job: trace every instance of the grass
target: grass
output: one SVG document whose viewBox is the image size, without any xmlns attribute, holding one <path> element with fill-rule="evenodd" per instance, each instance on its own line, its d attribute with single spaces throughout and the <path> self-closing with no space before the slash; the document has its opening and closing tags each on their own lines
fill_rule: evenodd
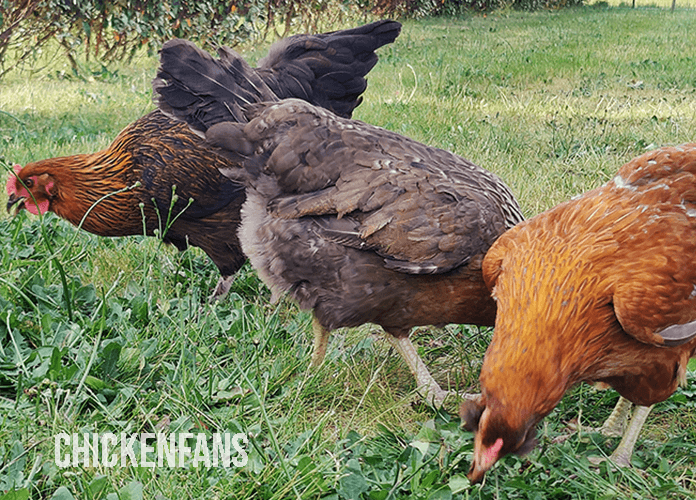
<svg viewBox="0 0 696 500">
<path fill-rule="evenodd" d="M 615 7 L 633 7 L 633 2 L 635 1 L 635 8 L 652 8 L 671 9 L 673 0 L 606 0 L 606 4 Z M 676 0 L 675 9 L 692 9 L 696 7 L 696 3 L 692 0 Z M 593 3 L 601 3 L 605 0 L 598 0 L 597 2 L 590 2 Z"/>
<path fill-rule="evenodd" d="M 590 466 L 587 456 L 610 452 L 618 442 L 592 433 L 570 434 L 567 424 L 581 413 L 583 421 L 596 426 L 609 414 L 617 394 L 580 385 L 540 425 L 541 446 L 526 458 L 508 457 L 495 467 L 483 486 L 469 486 L 465 476 L 472 454 L 472 435 L 460 429 L 454 401 L 437 413 L 420 404 L 408 370 L 371 325 L 335 333 L 325 363 L 319 370 L 307 371 L 311 347 L 310 318 L 286 301 L 274 305 L 252 269 L 244 268 L 225 302 L 211 305 L 205 300 L 217 278 L 214 266 L 197 249 L 179 253 L 151 238 L 102 239 L 77 231 L 51 215 L 39 220 L 24 213 L 0 221 L 0 499 L 51 498 L 120 499 L 159 498 L 359 499 L 542 498 L 683 498 L 696 495 L 696 389 L 694 381 L 652 411 L 634 457 L 635 468 L 619 470 Z M 608 180 L 622 163 L 650 148 L 692 141 L 696 134 L 695 11 L 615 8 L 587 8 L 565 12 L 519 13 L 407 22 L 396 44 L 384 49 L 356 117 L 460 154 L 501 175 L 516 193 L 528 217 Z M 144 56 L 129 66 L 106 69 L 87 63 L 82 77 L 73 76 L 59 58 L 46 53 L 46 59 L 7 78 L 0 89 L 0 158 L 6 167 L 48 157 L 95 151 L 108 145 L 122 127 L 152 109 L 150 83 L 157 62 Z M 242 468 L 55 467 L 54 437 L 57 433 L 156 432 L 243 432 L 249 435 L 248 464 Z M 491 332 L 454 324 L 442 329 L 418 328 L 413 336 L 437 379 L 463 389 L 475 390 L 479 364 Z M 255 61 L 266 48 L 245 52 Z"/>
</svg>

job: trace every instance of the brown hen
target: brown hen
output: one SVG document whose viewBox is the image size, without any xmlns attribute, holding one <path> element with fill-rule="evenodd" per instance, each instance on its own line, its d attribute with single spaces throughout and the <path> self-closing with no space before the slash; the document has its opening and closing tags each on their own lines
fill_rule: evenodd
<svg viewBox="0 0 696 500">
<path fill-rule="evenodd" d="M 161 109 L 190 123 L 194 129 L 205 133 L 208 144 L 243 168 L 224 168 L 223 173 L 247 188 L 240 233 L 243 250 L 276 297 L 287 292 L 305 309 L 313 310 L 315 339 L 314 365 L 323 359 L 329 332 L 340 327 L 353 327 L 368 322 L 382 326 L 395 348 L 405 358 L 427 400 L 440 405 L 446 394 L 432 378 L 408 338 L 412 326 L 457 323 L 492 325 L 496 308 L 483 281 L 480 267 L 483 254 L 502 232 L 522 220 L 521 210 L 507 186 L 497 177 L 465 159 L 444 150 L 433 148 L 381 128 L 342 118 L 305 102 L 292 100 L 245 105 L 244 92 L 261 84 L 235 54 L 225 51 L 217 61 L 185 41 L 168 42 L 161 51 L 161 65 L 155 85 Z M 208 85 L 221 66 L 230 68 L 224 83 Z M 191 70 L 205 68 L 203 77 Z"/>
<path fill-rule="evenodd" d="M 528 452 L 534 445 L 535 425 L 554 408 L 569 388 L 583 381 L 607 384 L 636 405 L 648 406 L 668 398 L 684 379 L 688 360 L 696 351 L 696 266 L 692 265 L 696 249 L 696 143 L 649 152 L 624 165 L 611 182 L 518 225 L 498 239 L 484 258 L 483 275 L 497 303 L 498 311 L 493 339 L 487 351 L 480 376 L 482 392 L 479 400 L 462 404 L 461 417 L 475 434 L 474 458 L 469 476 L 472 481 L 480 481 L 488 469 L 504 454 Z M 641 408 L 629 433 L 633 442 L 648 412 Z M 630 456 L 632 445 L 630 441 L 622 454 Z"/>
<path fill-rule="evenodd" d="M 201 248 L 212 260 L 222 275 L 214 294 L 217 298 L 227 292 L 236 272 L 245 261 L 237 236 L 241 206 L 245 198 L 243 186 L 221 175 L 218 169 L 232 166 L 226 160 L 209 148 L 201 146 L 202 140 L 185 125 L 172 120 L 157 110 L 141 118 L 124 129 L 107 149 L 97 153 L 50 159 L 15 167 L 16 176 L 8 178 L 8 211 L 14 206 L 27 209 L 33 213 L 51 211 L 75 225 L 100 236 L 154 235 L 157 230 L 165 241 L 182 250 L 191 245 Z M 395 40 L 400 31 L 401 23 L 385 20 L 352 29 L 317 35 L 297 35 L 275 43 L 253 72 L 265 85 L 265 92 L 278 97 L 297 97 L 327 108 L 343 116 L 350 117 L 367 85 L 365 76 L 377 62 L 376 49 Z M 269 98 L 251 89 L 244 97 L 250 102 Z"/>
</svg>

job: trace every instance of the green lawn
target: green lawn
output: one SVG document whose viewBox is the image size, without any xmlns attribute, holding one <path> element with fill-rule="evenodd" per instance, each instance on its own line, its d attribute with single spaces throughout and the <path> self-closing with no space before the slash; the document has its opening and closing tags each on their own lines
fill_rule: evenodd
<svg viewBox="0 0 696 500">
<path fill-rule="evenodd" d="M 325 365 L 310 372 L 311 318 L 286 301 L 270 305 L 270 294 L 249 267 L 242 271 L 226 301 L 211 305 L 205 300 L 217 280 L 216 269 L 197 249 L 181 254 L 151 238 L 101 239 L 78 231 L 54 217 L 36 218 L 25 213 L 0 220 L 0 499 L 51 498 L 65 499 L 214 498 L 264 499 L 635 498 L 685 498 L 696 494 L 696 382 L 690 373 L 688 385 L 653 410 L 634 455 L 634 468 L 622 470 L 591 466 L 586 457 L 610 452 L 618 442 L 593 433 L 572 434 L 568 424 L 580 414 L 583 423 L 596 426 L 609 414 L 618 395 L 586 386 L 576 387 L 540 425 L 540 446 L 526 458 L 508 457 L 492 470 L 483 486 L 469 486 L 465 477 L 472 453 L 472 435 L 460 429 L 454 400 L 437 414 L 419 402 L 409 370 L 372 325 L 334 333 Z M 624 162 L 651 148 L 696 140 L 696 11 L 591 7 L 567 12 L 503 13 L 465 18 L 407 21 L 395 45 L 382 49 L 365 97 L 355 117 L 462 155 L 505 178 L 529 217 L 608 180 Z M 157 60 L 145 57 L 114 69 L 86 63 L 82 77 L 74 77 L 58 53 L 48 53 L 31 68 L 9 75 L 0 86 L 0 161 L 5 167 L 49 157 L 96 151 L 107 146 L 122 127 L 153 108 L 150 84 Z M 59 468 L 55 463 L 55 436 L 59 433 L 245 433 L 250 439 L 245 467 L 106 467 L 102 465 Z M 492 332 L 453 324 L 443 329 L 418 328 L 412 337 L 440 384 L 475 391 L 480 361 Z M 264 54 L 264 47 L 244 52 L 252 61 Z"/>
<path fill-rule="evenodd" d="M 673 0 L 635 0 L 635 8 L 650 8 L 671 9 Z M 696 8 L 696 2 L 693 0 L 676 0 L 675 9 L 692 9 Z M 606 0 L 606 3 L 611 6 L 618 7 L 633 7 L 633 0 Z M 589 2 L 590 4 L 595 3 L 599 3 L 605 0 L 599 0 L 595 2 Z"/>
</svg>

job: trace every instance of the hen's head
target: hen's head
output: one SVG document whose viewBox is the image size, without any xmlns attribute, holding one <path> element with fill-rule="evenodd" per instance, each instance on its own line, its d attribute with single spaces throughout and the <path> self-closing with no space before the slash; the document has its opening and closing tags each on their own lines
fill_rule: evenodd
<svg viewBox="0 0 696 500">
<path fill-rule="evenodd" d="M 484 395 L 478 401 L 466 401 L 461 405 L 460 414 L 463 424 L 466 429 L 475 433 L 474 446 L 474 455 L 468 476 L 472 483 L 478 483 L 482 481 L 485 474 L 498 460 L 508 454 L 524 455 L 530 452 L 536 444 L 536 424 L 538 419 L 534 417 L 517 422 L 510 413 L 505 411 L 497 401 L 493 399 L 487 400 Z"/>
<path fill-rule="evenodd" d="M 7 206 L 8 213 L 15 206 L 17 211 L 25 208 L 31 213 L 36 215 L 45 213 L 51 210 L 51 202 L 56 193 L 56 183 L 53 177 L 41 163 L 35 163 L 27 165 L 23 168 L 19 165 L 13 165 L 14 174 L 9 175 L 6 187 L 9 196 Z"/>
<path fill-rule="evenodd" d="M 573 270 L 575 262 L 569 254 L 577 250 L 577 245 L 558 250 L 555 239 L 544 237 L 550 231 L 546 225 L 537 223 L 538 217 L 521 223 L 502 235 L 487 252 L 482 265 L 483 277 L 496 302 L 497 311 L 494 335 L 486 352 L 480 373 L 481 397 L 475 401 L 467 401 L 461 406 L 460 414 L 466 427 L 474 433 L 474 456 L 468 478 L 475 483 L 481 481 L 486 473 L 499 459 L 508 454 L 524 455 L 535 447 L 536 424 L 553 409 L 573 381 L 567 372 L 573 369 L 578 351 L 567 340 L 561 341 L 561 334 L 567 330 L 574 332 L 578 329 L 568 327 L 568 315 L 574 317 L 572 302 L 568 308 L 564 301 L 571 295 L 570 291 L 557 286 L 557 282 L 568 282 L 567 287 L 577 287 L 576 282 L 565 276 L 570 272 L 563 264 L 568 262 Z"/>
</svg>

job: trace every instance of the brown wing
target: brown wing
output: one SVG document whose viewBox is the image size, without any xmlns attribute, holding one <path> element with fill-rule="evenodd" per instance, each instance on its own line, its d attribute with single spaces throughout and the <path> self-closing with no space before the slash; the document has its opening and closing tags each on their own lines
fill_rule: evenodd
<svg viewBox="0 0 696 500">
<path fill-rule="evenodd" d="M 696 312 L 696 272 L 692 257 L 696 254 L 696 221 L 678 217 L 674 214 L 667 216 L 660 219 L 644 220 L 645 235 L 652 240 L 638 248 L 639 242 L 620 240 L 619 249 L 627 261 L 616 267 L 616 282 L 612 300 L 616 316 L 625 331 L 640 341 L 657 345 L 678 345 L 696 336 Z"/>
<path fill-rule="evenodd" d="M 206 137 L 215 145 L 227 148 L 238 158 L 254 151 L 244 162 L 245 170 L 269 172 L 277 183 L 278 192 L 272 197 L 271 210 L 280 218 L 293 218 L 335 215 L 321 220 L 322 236 L 352 247 L 373 249 L 385 258 L 387 267 L 410 273 L 442 273 L 464 264 L 474 255 L 484 252 L 504 230 L 522 219 L 519 208 L 508 188 L 494 175 L 466 160 L 451 153 L 424 145 L 386 130 L 359 122 L 343 119 L 298 100 L 287 100 L 277 104 L 261 104 L 248 107 L 249 125 L 222 124 L 210 128 Z M 239 133 L 218 133 L 236 127 L 248 141 L 239 141 Z M 239 173 L 232 170 L 224 173 L 234 176 Z M 236 140 L 225 141 L 232 134 Z"/>
<path fill-rule="evenodd" d="M 128 171 L 130 185 L 139 180 L 141 185 L 136 191 L 146 215 L 147 234 L 153 234 L 155 229 L 165 231 L 164 240 L 182 250 L 191 245 L 199 247 L 211 258 L 224 277 L 235 273 L 246 260 L 237 237 L 237 231 L 240 221 L 240 210 L 245 198 L 244 186 L 227 178 L 218 169 L 230 165 L 212 149 L 204 147 L 203 139 L 192 133 L 186 125 L 172 120 L 156 110 L 134 122 L 115 141 L 112 147 L 130 150 L 131 166 Z M 132 202 L 130 212 L 135 212 L 135 223 L 127 234 L 142 234 L 142 217 L 136 202 Z M 128 212 L 123 204 L 114 211 L 122 215 Z M 125 222 L 120 222 L 120 227 L 125 226 Z"/>
<path fill-rule="evenodd" d="M 658 345 L 678 345 L 696 336 L 696 266 L 692 263 L 696 252 L 696 144 L 654 150 L 622 166 L 617 176 L 605 189 L 623 196 L 634 210 L 625 216 L 627 223 L 626 229 L 616 233 L 621 254 L 620 266 L 615 269 L 617 280 L 613 298 L 615 312 L 624 330 L 639 340 Z"/>
<path fill-rule="evenodd" d="M 219 172 L 218 168 L 223 168 L 230 165 L 213 150 L 203 147 L 203 139 L 192 133 L 185 124 L 171 120 L 157 109 L 128 126 L 126 134 L 122 133 L 114 143 L 116 147 L 128 147 L 131 151 L 133 166 L 133 174 L 137 176 L 132 181 L 140 180 L 144 194 L 144 202 L 148 204 L 154 202 L 159 210 L 164 223 L 171 207 L 173 208 L 171 218 L 184 211 L 181 217 L 193 219 L 201 219 L 216 213 L 238 198 L 244 199 L 243 186 L 228 179 Z M 172 194 L 176 194 L 176 201 L 172 203 Z"/>
</svg>

